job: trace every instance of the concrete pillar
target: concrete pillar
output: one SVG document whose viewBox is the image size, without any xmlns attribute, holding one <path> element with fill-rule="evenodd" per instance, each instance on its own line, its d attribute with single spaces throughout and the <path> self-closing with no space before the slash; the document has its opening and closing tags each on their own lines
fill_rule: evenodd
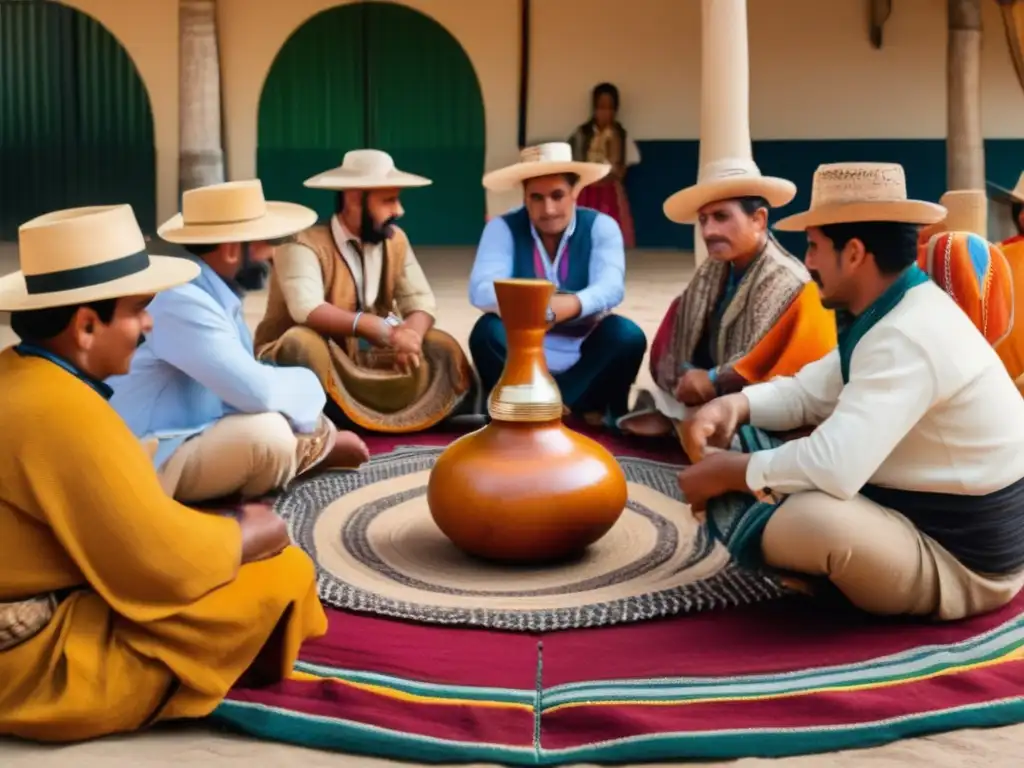
<svg viewBox="0 0 1024 768">
<path fill-rule="evenodd" d="M 947 99 L 947 189 L 985 189 L 985 166 L 981 111 L 981 63 L 982 19 L 981 0 L 948 0 Z"/>
<path fill-rule="evenodd" d="M 180 78 L 179 89 L 180 111 L 180 191 L 224 181 L 224 154 L 222 145 L 220 67 L 216 23 L 216 0 L 179 0 L 180 40 Z"/>
<path fill-rule="evenodd" d="M 699 164 L 702 169 L 707 163 L 726 158 L 744 158 L 752 161 L 749 109 L 749 72 L 747 0 L 702 0 L 701 98 Z M 698 267 L 707 257 L 707 250 L 698 225 L 695 229 L 694 248 Z"/>
</svg>

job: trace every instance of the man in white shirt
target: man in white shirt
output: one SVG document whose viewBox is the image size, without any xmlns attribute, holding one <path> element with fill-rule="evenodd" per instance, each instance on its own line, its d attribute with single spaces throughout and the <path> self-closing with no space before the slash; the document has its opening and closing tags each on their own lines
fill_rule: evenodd
<svg viewBox="0 0 1024 768">
<path fill-rule="evenodd" d="M 872 613 L 926 615 L 949 621 L 1005 606 L 1024 585 L 1024 403 L 994 350 L 955 302 L 916 266 L 918 227 L 943 219 L 943 207 L 906 198 L 903 168 L 892 164 L 842 163 L 821 166 L 816 172 L 810 210 L 777 223 L 778 229 L 807 232 L 806 265 L 818 284 L 824 305 L 837 310 L 839 348 L 794 376 L 776 379 L 710 402 L 684 426 L 684 442 L 694 465 L 680 473 L 680 488 L 695 510 L 707 509 L 710 527 L 739 558 L 754 556 L 773 568 L 827 578 L 855 605 Z M 782 443 L 768 435 L 812 426 L 810 435 Z M 737 437 L 742 451 L 714 451 L 734 444 Z"/>
</svg>

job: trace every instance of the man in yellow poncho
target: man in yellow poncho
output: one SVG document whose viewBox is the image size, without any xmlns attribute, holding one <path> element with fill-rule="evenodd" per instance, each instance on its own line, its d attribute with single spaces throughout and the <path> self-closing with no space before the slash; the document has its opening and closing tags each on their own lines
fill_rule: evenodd
<svg viewBox="0 0 1024 768">
<path fill-rule="evenodd" d="M 107 402 L 106 377 L 126 373 L 139 339 L 152 325 L 145 307 L 157 292 L 193 280 L 199 269 L 189 260 L 149 256 L 130 205 L 68 209 L 36 218 L 19 228 L 20 272 L 0 278 L 0 310 L 12 312 L 12 326 L 23 342 L 0 353 L 0 388 L 6 397 L 0 413 L 0 635 L 0 734 L 47 741 L 77 740 L 138 729 L 158 721 L 206 716 L 238 680 L 269 681 L 288 675 L 302 641 L 326 632 L 326 618 L 317 598 L 313 563 L 289 542 L 285 526 L 266 505 L 246 505 L 236 509 L 199 511 L 174 502 L 162 489 L 147 452 Z"/>
</svg>

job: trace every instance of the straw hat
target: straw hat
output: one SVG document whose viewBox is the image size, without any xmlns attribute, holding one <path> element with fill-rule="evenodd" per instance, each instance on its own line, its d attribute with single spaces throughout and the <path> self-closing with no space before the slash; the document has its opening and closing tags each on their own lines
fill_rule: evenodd
<svg viewBox="0 0 1024 768">
<path fill-rule="evenodd" d="M 579 176 L 577 190 L 598 181 L 608 175 L 612 168 L 610 164 L 573 161 L 571 145 L 565 142 L 550 142 L 522 149 L 518 163 L 486 173 L 482 181 L 484 187 L 492 191 L 508 191 L 514 189 L 529 179 L 552 175 L 570 173 Z"/>
<path fill-rule="evenodd" d="M 431 185 L 432 181 L 424 177 L 398 170 L 391 156 L 385 152 L 373 149 L 362 149 L 346 152 L 342 165 L 309 178 L 304 183 L 305 187 L 310 188 L 339 191 L 360 189 L 407 188 L 421 187 Z"/>
<path fill-rule="evenodd" d="M 19 229 L 19 257 L 21 270 L 0 278 L 0 311 L 21 311 L 74 305 L 127 296 L 151 294 L 189 282 L 199 275 L 199 267 L 190 260 L 172 257 L 149 256 L 145 241 L 130 204 L 75 208 L 45 214 L 21 225 Z"/>
<path fill-rule="evenodd" d="M 265 241 L 288 236 L 304 230 L 313 225 L 317 218 L 316 211 L 297 204 L 284 202 L 267 202 L 264 197 L 261 180 L 256 179 L 210 185 L 186 191 L 182 197 L 182 211 L 159 227 L 158 235 L 170 243 L 211 245 L 225 243 Z"/>
<path fill-rule="evenodd" d="M 1024 172 L 1022 172 L 1016 184 L 1012 190 L 1008 190 L 991 182 L 987 183 L 990 188 L 1000 195 L 1011 198 L 1015 202 L 1024 203 Z"/>
<path fill-rule="evenodd" d="M 847 162 L 820 165 L 814 173 L 809 211 L 784 218 L 775 224 L 774 228 L 781 231 L 802 231 L 808 228 L 831 224 L 882 221 L 924 225 L 933 224 L 946 217 L 946 209 L 941 205 L 907 198 L 905 174 L 902 165 L 892 163 Z"/>
<path fill-rule="evenodd" d="M 699 210 L 709 203 L 751 196 L 763 197 L 773 209 L 788 204 L 796 195 L 796 186 L 790 181 L 779 178 L 762 176 L 758 167 L 751 158 L 724 158 L 704 164 L 700 169 L 697 183 L 677 192 L 664 201 L 663 210 L 666 217 L 675 223 L 686 224 L 696 223 Z"/>
<path fill-rule="evenodd" d="M 976 234 L 983 238 L 987 238 L 988 224 L 988 199 L 985 191 L 972 189 L 947 191 L 939 200 L 939 204 L 947 209 L 946 219 L 921 229 L 919 238 L 920 242 L 927 242 L 930 237 L 942 232 L 967 232 Z"/>
</svg>

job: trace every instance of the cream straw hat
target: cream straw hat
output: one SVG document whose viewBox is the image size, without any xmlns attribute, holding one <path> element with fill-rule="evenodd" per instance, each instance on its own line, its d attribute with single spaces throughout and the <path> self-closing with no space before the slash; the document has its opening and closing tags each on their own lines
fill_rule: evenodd
<svg viewBox="0 0 1024 768">
<path fill-rule="evenodd" d="M 294 203 L 265 201 L 261 180 L 256 179 L 210 185 L 186 191 L 182 197 L 182 211 L 159 227 L 158 235 L 169 243 L 208 245 L 225 243 L 266 241 L 288 236 L 305 230 L 316 222 L 317 214 L 311 209 Z"/>
<path fill-rule="evenodd" d="M 796 194 L 796 187 L 793 182 L 779 178 L 762 176 L 758 167 L 751 159 L 737 158 L 725 158 L 703 165 L 699 171 L 697 183 L 677 192 L 664 201 L 663 210 L 667 218 L 675 223 L 686 224 L 696 223 L 699 210 L 709 203 L 743 197 L 762 197 L 774 208 L 782 207 L 790 202 Z"/>
<path fill-rule="evenodd" d="M 428 186 L 433 181 L 424 177 L 398 170 L 391 156 L 385 152 L 373 149 L 362 149 L 346 152 L 341 166 L 321 173 L 306 180 L 304 187 L 337 191 L 363 189 L 396 188 L 410 188 Z"/>
<path fill-rule="evenodd" d="M 19 229 L 19 258 L 21 270 L 0 278 L 0 311 L 23 311 L 74 305 L 128 296 L 153 294 L 191 281 L 199 275 L 199 266 L 187 259 L 149 255 L 131 205 L 112 205 L 76 208 L 47 213 L 21 225 Z"/>
<path fill-rule="evenodd" d="M 811 195 L 811 204 L 808 211 L 784 218 L 775 224 L 774 228 L 781 231 L 802 231 L 808 228 L 831 224 L 882 221 L 924 225 L 934 224 L 946 217 L 946 209 L 941 205 L 907 198 L 905 174 L 902 165 L 892 163 L 847 162 L 820 165 L 814 174 Z"/>
<path fill-rule="evenodd" d="M 609 164 L 573 161 L 571 145 L 565 142 L 550 142 L 522 149 L 517 163 L 490 172 L 484 175 L 482 182 L 484 187 L 492 191 L 508 191 L 514 189 L 527 180 L 544 176 L 569 173 L 579 176 L 578 190 L 607 176 L 611 169 Z"/>
</svg>

